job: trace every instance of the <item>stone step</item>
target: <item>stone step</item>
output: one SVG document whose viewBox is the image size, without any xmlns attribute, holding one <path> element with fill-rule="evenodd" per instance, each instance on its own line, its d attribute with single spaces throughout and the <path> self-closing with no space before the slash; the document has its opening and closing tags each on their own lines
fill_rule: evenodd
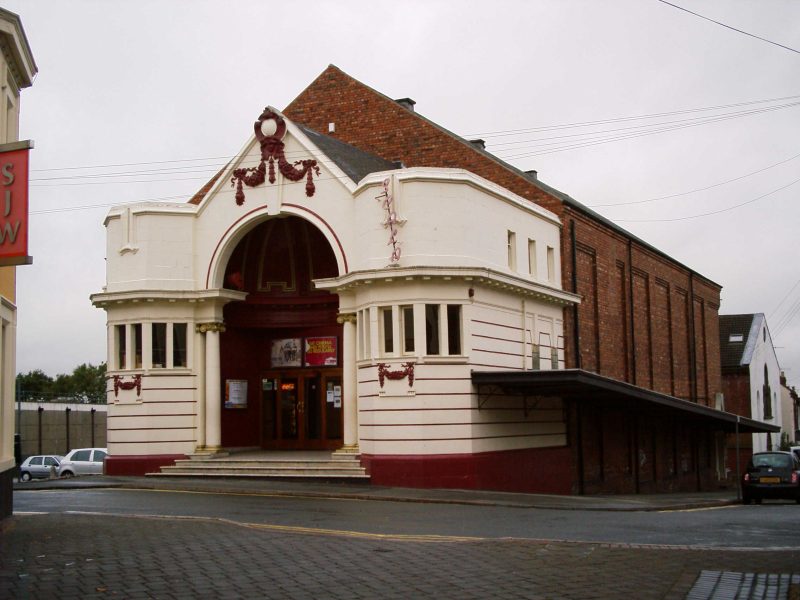
<svg viewBox="0 0 800 600">
<path fill-rule="evenodd" d="M 198 454 L 185 459 L 176 461 L 174 465 L 162 467 L 158 473 L 147 473 L 151 477 L 240 477 L 245 478 L 326 480 L 353 481 L 368 482 L 370 478 L 360 463 L 358 452 L 348 452 L 338 455 L 334 453 L 328 458 L 316 458 L 300 457 L 296 459 L 275 457 L 242 456 L 219 454 L 208 456 Z"/>
<path fill-rule="evenodd" d="M 180 459 L 175 462 L 175 465 L 188 468 L 193 468 L 209 466 L 217 467 L 217 466 L 230 468 L 243 467 L 261 467 L 270 468 L 275 466 L 297 468 L 318 468 L 331 467 L 341 469 L 345 468 L 362 469 L 359 461 L 330 460 L 288 460 L 266 459 L 193 459 Z"/>
<path fill-rule="evenodd" d="M 364 469 L 344 469 L 332 467 L 301 468 L 274 466 L 270 467 L 255 467 L 241 466 L 235 467 L 219 465 L 206 465 L 202 467 L 188 468 L 181 466 L 169 466 L 160 468 L 162 473 L 173 473 L 177 472 L 188 473 L 210 473 L 247 474 L 281 475 L 282 474 L 309 476 L 318 475 L 322 476 L 335 475 L 365 475 Z"/>
<path fill-rule="evenodd" d="M 146 474 L 147 477 L 166 478 L 232 478 L 271 479 L 276 480 L 285 479 L 298 480 L 343 481 L 368 483 L 370 479 L 369 475 L 355 474 L 315 474 L 311 475 L 299 473 L 292 473 L 270 474 L 257 472 L 251 473 L 241 473 L 219 472 L 198 470 L 196 471 L 181 471 L 150 473 Z"/>
</svg>

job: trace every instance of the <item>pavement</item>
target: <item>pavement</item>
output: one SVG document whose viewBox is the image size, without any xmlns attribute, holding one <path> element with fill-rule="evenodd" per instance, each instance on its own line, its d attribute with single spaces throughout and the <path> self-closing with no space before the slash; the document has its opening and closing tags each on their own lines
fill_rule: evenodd
<svg viewBox="0 0 800 600">
<path fill-rule="evenodd" d="M 603 496 L 570 496 L 514 493 L 474 490 L 406 488 L 307 480 L 224 478 L 146 477 L 114 477 L 97 475 L 67 479 L 37 480 L 15 483 L 14 490 L 73 489 L 98 488 L 157 489 L 176 491 L 199 491 L 213 493 L 236 493 L 280 495 L 290 497 L 307 497 L 407 502 L 517 507 L 562 510 L 636 511 L 682 510 L 719 507 L 738 503 L 735 491 L 727 490 L 722 491 Z"/>
<path fill-rule="evenodd" d="M 283 598 L 302 599 L 391 599 L 424 598 L 468 600 L 485 598 L 687 600 L 743 598 L 800 600 L 799 551 L 677 547 L 543 540 L 371 535 L 242 523 L 221 519 L 152 517 L 74 513 L 18 513 L 0 523 L 0 599 L 116 599 L 147 600 Z M 16 490 L 116 488 L 177 490 L 376 500 L 391 502 L 418 502 L 604 511 L 645 511 L 716 507 L 737 502 L 731 491 L 627 496 L 556 496 L 463 490 L 415 489 L 307 481 L 86 476 L 67 480 L 45 480 L 14 484 Z"/>
</svg>

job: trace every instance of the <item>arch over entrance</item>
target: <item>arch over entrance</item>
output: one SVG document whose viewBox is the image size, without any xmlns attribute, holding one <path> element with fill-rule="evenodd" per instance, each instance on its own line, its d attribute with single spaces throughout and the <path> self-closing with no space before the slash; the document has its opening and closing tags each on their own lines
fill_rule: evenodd
<svg viewBox="0 0 800 600">
<path fill-rule="evenodd" d="M 221 422 L 222 445 L 226 447 L 258 447 L 284 449 L 334 449 L 342 446 L 342 325 L 337 323 L 339 300 L 337 295 L 314 288 L 313 280 L 338 276 L 337 258 L 322 232 L 306 220 L 295 216 L 282 216 L 266 220 L 251 229 L 239 242 L 231 254 L 224 272 L 223 287 L 247 292 L 246 300 L 228 303 L 224 309 L 225 332 L 221 334 L 221 374 L 225 387 L 225 400 Z"/>
</svg>

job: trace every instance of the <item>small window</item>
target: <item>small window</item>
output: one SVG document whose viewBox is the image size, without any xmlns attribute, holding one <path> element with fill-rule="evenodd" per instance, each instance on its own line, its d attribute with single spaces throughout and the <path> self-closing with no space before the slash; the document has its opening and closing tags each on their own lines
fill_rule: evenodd
<svg viewBox="0 0 800 600">
<path fill-rule="evenodd" d="M 166 368 L 167 344 L 167 323 L 152 323 L 152 368 Z"/>
<path fill-rule="evenodd" d="M 528 243 L 528 265 L 529 273 L 532 277 L 537 278 L 536 250 L 536 241 L 529 238 Z"/>
<path fill-rule="evenodd" d="M 507 253 L 508 267 L 512 270 L 516 270 L 516 234 L 512 231 L 507 231 Z"/>
<path fill-rule="evenodd" d="M 393 326 L 393 318 L 392 314 L 393 312 L 391 307 L 381 308 L 381 317 L 383 341 L 383 348 L 384 354 L 392 354 L 394 351 Z"/>
<path fill-rule="evenodd" d="M 731 333 L 729 337 L 729 343 L 736 343 L 743 342 L 743 334 L 739 333 Z"/>
<path fill-rule="evenodd" d="M 766 328 L 764 328 L 763 331 L 763 340 L 765 343 L 767 338 L 766 333 Z"/>
<path fill-rule="evenodd" d="M 176 368 L 187 366 L 187 323 L 173 323 L 173 339 L 172 354 L 173 362 L 172 366 Z"/>
<path fill-rule="evenodd" d="M 138 369 L 142 368 L 142 357 L 143 347 L 142 328 L 142 324 L 134 324 L 133 327 L 134 349 L 134 367 L 132 368 Z"/>
<path fill-rule="evenodd" d="M 94 455 L 93 460 L 94 462 L 98 462 L 102 461 L 106 458 L 107 454 L 105 451 L 101 450 L 94 450 Z"/>
<path fill-rule="evenodd" d="M 400 308 L 401 324 L 403 335 L 403 353 L 413 353 L 415 348 L 414 343 L 414 319 L 413 306 L 404 306 Z"/>
<path fill-rule="evenodd" d="M 35 466 L 41 466 L 43 462 L 43 458 L 40 456 L 31 459 L 30 464 L 30 465 Z"/>
<path fill-rule="evenodd" d="M 426 355 L 436 355 L 440 354 L 439 332 L 439 305 L 429 305 L 425 305 L 426 329 Z"/>
<path fill-rule="evenodd" d="M 547 249 L 547 278 L 550 283 L 554 283 L 556 275 L 555 274 L 555 248 L 548 246 Z"/>
<path fill-rule="evenodd" d="M 115 325 L 115 337 L 116 357 L 117 361 L 116 365 L 117 369 L 126 369 L 126 325 Z"/>
<path fill-rule="evenodd" d="M 461 305 L 447 305 L 448 351 L 450 355 L 459 355 L 462 353 L 461 346 Z"/>
<path fill-rule="evenodd" d="M 44 462 L 45 466 L 59 466 L 59 465 L 58 461 L 53 457 L 49 456 L 47 458 L 46 456 Z"/>
</svg>

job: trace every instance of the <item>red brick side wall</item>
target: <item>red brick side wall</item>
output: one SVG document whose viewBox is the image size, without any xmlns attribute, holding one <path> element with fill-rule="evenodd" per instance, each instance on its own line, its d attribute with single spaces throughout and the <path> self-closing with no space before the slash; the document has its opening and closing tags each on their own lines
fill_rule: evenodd
<svg viewBox="0 0 800 600">
<path fill-rule="evenodd" d="M 335 123 L 335 132 L 329 135 L 389 160 L 401 161 L 407 166 L 450 167 L 462 168 L 494 182 L 556 213 L 562 220 L 562 272 L 564 289 L 572 291 L 572 246 L 569 229 L 574 220 L 576 235 L 577 290 L 584 298 L 578 310 L 579 341 L 576 353 L 574 309 L 565 309 L 565 335 L 567 367 L 577 366 L 634 384 L 713 406 L 715 393 L 720 391 L 718 324 L 720 287 L 609 227 L 596 218 L 566 204 L 508 168 L 387 97 L 352 78 L 331 65 L 283 111 L 288 118 L 326 134 L 330 123 Z"/>
</svg>

